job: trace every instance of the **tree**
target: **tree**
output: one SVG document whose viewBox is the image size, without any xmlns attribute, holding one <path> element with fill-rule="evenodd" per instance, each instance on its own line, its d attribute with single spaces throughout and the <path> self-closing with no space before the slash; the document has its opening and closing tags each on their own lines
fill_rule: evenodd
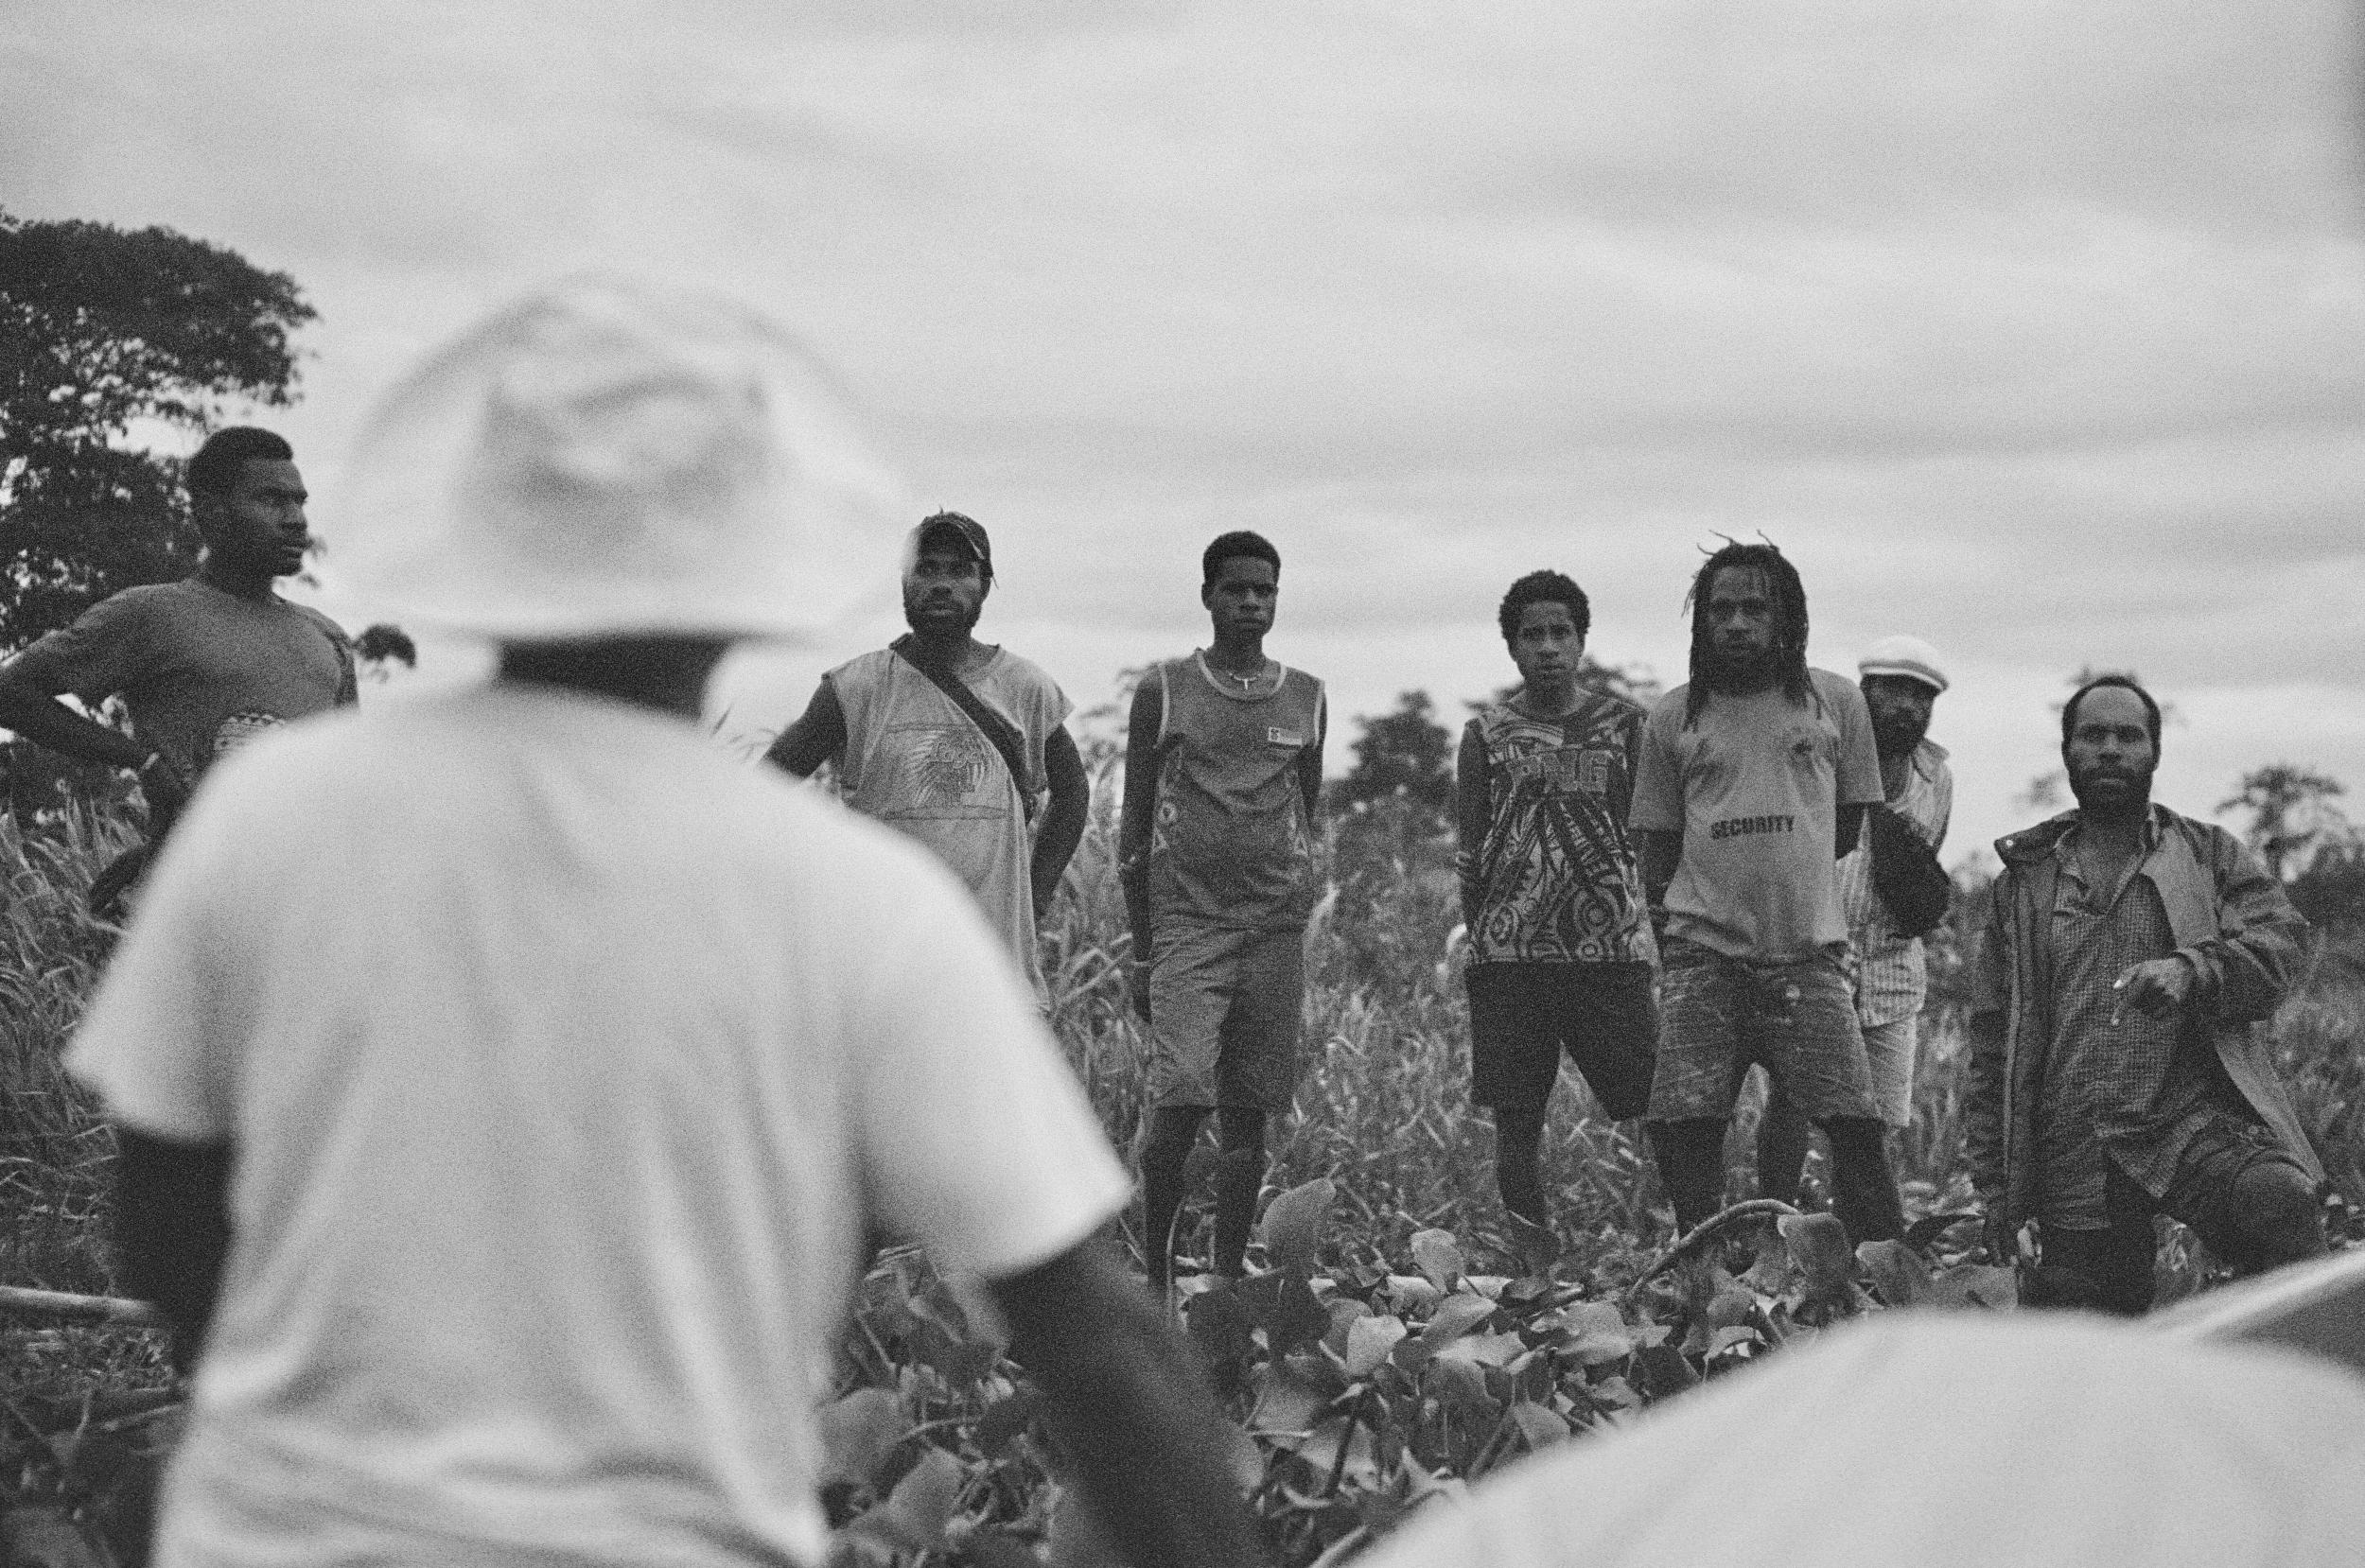
<svg viewBox="0 0 2365 1568">
<path fill-rule="evenodd" d="M 1451 828 L 1453 807 L 1453 737 L 1434 720 L 1432 701 L 1424 690 L 1400 692 L 1395 709 L 1379 717 L 1360 717 L 1361 733 L 1352 745 L 1356 762 L 1332 790 L 1333 807 L 1344 812 L 1362 812 L 1384 801 L 1401 801 L 1415 822 L 1440 833 Z"/>
<path fill-rule="evenodd" d="M 2350 844 L 2355 834 L 2332 799 L 2344 793 L 2344 786 L 2335 778 L 2286 763 L 2275 763 L 2252 771 L 2242 777 L 2237 793 L 2218 804 L 2216 811 L 2246 810 L 2251 818 L 2245 836 L 2277 880 L 2287 882 L 2306 870 L 2323 849 Z"/>
<path fill-rule="evenodd" d="M 288 274 L 260 270 L 228 250 L 160 227 L 130 232 L 89 221 L 24 221 L 0 210 L 0 653 L 22 646 L 123 587 L 186 577 L 200 550 L 177 462 L 126 445 L 136 424 L 197 431 L 216 423 L 233 400 L 285 407 L 298 379 L 290 335 L 315 314 Z"/>
</svg>

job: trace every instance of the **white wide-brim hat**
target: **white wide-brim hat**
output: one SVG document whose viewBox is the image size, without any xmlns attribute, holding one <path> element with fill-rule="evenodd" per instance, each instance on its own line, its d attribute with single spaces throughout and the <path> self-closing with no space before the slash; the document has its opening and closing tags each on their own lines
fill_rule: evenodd
<svg viewBox="0 0 2365 1568">
<path fill-rule="evenodd" d="M 572 279 L 504 308 L 432 355 L 375 410 L 350 462 L 323 574 L 350 595 L 425 625 L 520 642 L 662 634 L 815 641 L 892 571 L 904 507 L 898 482 L 869 449 L 827 370 L 775 323 L 735 302 L 609 277 Z"/>
</svg>

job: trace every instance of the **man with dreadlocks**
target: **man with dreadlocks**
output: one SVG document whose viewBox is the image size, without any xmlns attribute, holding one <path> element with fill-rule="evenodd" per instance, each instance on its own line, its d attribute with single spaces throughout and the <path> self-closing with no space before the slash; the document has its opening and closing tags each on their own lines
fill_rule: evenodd
<svg viewBox="0 0 2365 1568">
<path fill-rule="evenodd" d="M 1726 1128 L 1748 1067 L 1759 1062 L 1799 1110 L 1826 1131 L 1834 1155 L 1837 1214 L 1858 1242 L 1897 1237 L 1903 1228 L 1846 967 L 1848 931 L 1833 866 L 1855 845 L 1866 807 L 1883 798 L 1867 704 L 1854 683 L 1805 664 L 1809 619 L 1798 572 L 1772 544 L 1728 544 L 1703 563 L 1688 600 L 1693 615 L 1690 680 L 1659 700 L 1646 721 L 1630 819 L 1656 919 L 1664 926 L 1660 1043 L 1648 1114 L 1679 1229 L 1691 1230 L 1720 1207 Z"/>
</svg>

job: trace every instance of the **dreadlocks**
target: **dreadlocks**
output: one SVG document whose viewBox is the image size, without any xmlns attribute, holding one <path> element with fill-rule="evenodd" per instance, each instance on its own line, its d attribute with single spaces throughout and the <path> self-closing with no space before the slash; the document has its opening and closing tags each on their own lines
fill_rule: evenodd
<svg viewBox="0 0 2365 1568">
<path fill-rule="evenodd" d="M 1772 543 L 1745 544 L 1727 540 L 1726 546 L 1708 556 L 1697 572 L 1685 601 L 1692 618 L 1685 727 L 1695 723 L 1709 689 L 1708 678 L 1715 660 L 1708 603 L 1716 574 L 1729 566 L 1761 570 L 1775 599 L 1777 621 L 1773 653 L 1783 690 L 1794 702 L 1813 702 L 1805 658 L 1810 619 L 1803 586 L 1796 569 Z"/>
</svg>

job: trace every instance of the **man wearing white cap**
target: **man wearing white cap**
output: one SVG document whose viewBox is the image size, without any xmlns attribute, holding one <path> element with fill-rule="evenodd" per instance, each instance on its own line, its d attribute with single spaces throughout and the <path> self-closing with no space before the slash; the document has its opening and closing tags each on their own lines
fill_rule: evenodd
<svg viewBox="0 0 2365 1568">
<path fill-rule="evenodd" d="M 775 741 L 768 758 L 800 778 L 833 761 L 841 799 L 929 846 L 963 880 L 1041 998 L 1043 988 L 1036 938 L 1036 915 L 1049 905 L 1085 826 L 1090 790 L 1076 743 L 1062 725 L 1071 706 L 1054 680 L 1035 664 L 972 636 L 995 578 L 990 540 L 984 527 L 958 512 L 938 512 L 914 528 L 905 544 L 902 599 L 910 634 L 827 672 L 803 714 Z M 1040 830 L 1029 832 L 1047 791 Z"/>
<path fill-rule="evenodd" d="M 696 723 L 709 675 L 735 639 L 816 636 L 872 577 L 891 502 L 807 360 L 759 319 L 727 305 L 590 281 L 529 299 L 431 358 L 381 409 L 351 468 L 339 556 L 351 592 L 499 646 L 499 677 L 485 688 L 293 726 L 225 761 L 178 829 L 70 1054 L 122 1132 L 117 1212 L 125 1284 L 166 1309 L 182 1353 L 201 1343 L 187 1435 L 165 1483 L 159 1563 L 818 1564 L 829 1549 L 815 1402 L 832 1389 L 834 1338 L 874 1231 L 907 1237 L 990 1285 L 1096 1520 L 1134 1562 L 1247 1561 L 1247 1528 L 1213 1407 L 1156 1304 L 1089 1240 L 1128 1198 L 1125 1174 L 972 900 L 932 856 L 713 746 Z"/>
<path fill-rule="evenodd" d="M 1944 918 L 1949 884 L 1936 859 L 1950 823 L 1953 785 L 1946 749 L 1926 738 L 1936 701 L 1949 687 L 1937 652 L 1921 638 L 1901 635 L 1881 638 L 1867 647 L 1859 661 L 1860 684 L 1869 712 L 1886 805 L 1867 813 L 1866 832 L 1836 867 L 1841 903 L 1848 922 L 1855 1000 L 1880 1119 L 1893 1130 L 1910 1125 L 1918 1019 L 1928 987 L 1922 935 Z M 1758 1154 L 1761 1195 L 1795 1202 L 1807 1152 L 1810 1125 L 1776 1089 L 1759 1126 Z"/>
</svg>

